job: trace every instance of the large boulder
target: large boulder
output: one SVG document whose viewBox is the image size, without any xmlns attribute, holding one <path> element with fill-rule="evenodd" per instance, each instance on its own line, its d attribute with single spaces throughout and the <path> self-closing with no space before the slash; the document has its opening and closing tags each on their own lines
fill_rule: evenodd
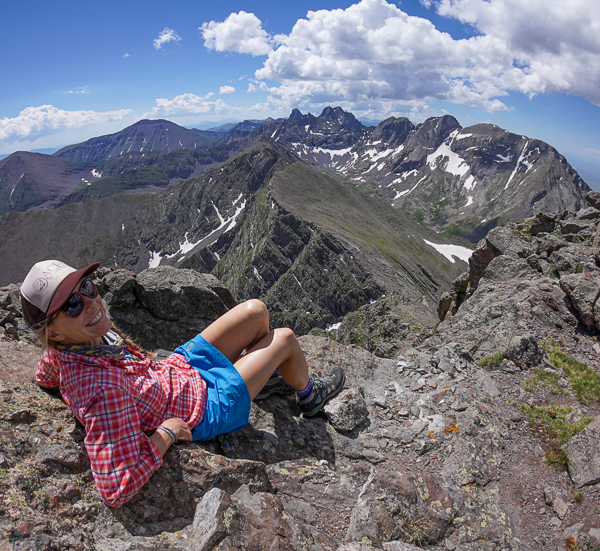
<svg viewBox="0 0 600 551">
<path fill-rule="evenodd" d="M 98 283 L 100 287 L 111 318 L 117 326 L 129 335 L 144 348 L 148 350 L 164 349 L 171 350 L 198 334 L 235 304 L 233 297 L 226 287 L 213 275 L 200 273 L 190 269 L 178 269 L 168 265 L 148 269 L 137 275 L 127 270 L 118 270 L 107 272 Z"/>
<path fill-rule="evenodd" d="M 600 295 L 600 281 L 590 273 L 580 273 L 578 274 L 571 274 L 561 277 L 560 282 L 560 287 L 569 298 L 573 307 L 577 312 L 582 322 L 589 327 L 600 327 L 600 312 L 597 312 L 596 304 Z"/>
<path fill-rule="evenodd" d="M 569 473 L 573 482 L 576 486 L 581 487 L 596 484 L 600 482 L 600 416 L 598 416 L 580 433 L 573 437 L 563 446 L 563 450 L 567 453 L 569 459 L 568 468 Z"/>
</svg>

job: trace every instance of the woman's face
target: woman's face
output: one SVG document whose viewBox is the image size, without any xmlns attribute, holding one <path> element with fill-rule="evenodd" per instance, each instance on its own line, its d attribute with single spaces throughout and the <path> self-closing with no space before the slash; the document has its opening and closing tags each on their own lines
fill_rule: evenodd
<svg viewBox="0 0 600 551">
<path fill-rule="evenodd" d="M 49 338 L 62 344 L 102 344 L 101 337 L 107 333 L 112 327 L 112 323 L 109 318 L 99 295 L 93 299 L 81 293 L 80 295 L 83 300 L 83 309 L 80 314 L 75 317 L 69 317 L 66 313 L 61 310 L 48 325 L 48 334 Z M 78 292 L 83 282 L 86 278 L 82 278 L 73 291 Z"/>
</svg>

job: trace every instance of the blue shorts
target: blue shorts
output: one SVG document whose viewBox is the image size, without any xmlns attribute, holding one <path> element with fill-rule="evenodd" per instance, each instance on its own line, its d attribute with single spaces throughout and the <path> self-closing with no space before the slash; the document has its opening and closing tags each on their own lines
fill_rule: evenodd
<svg viewBox="0 0 600 551">
<path fill-rule="evenodd" d="M 218 350 L 201 336 L 199 334 L 193 339 L 173 351 L 184 356 L 189 364 L 198 370 L 201 376 L 207 382 L 207 399 L 206 410 L 203 420 L 192 429 L 193 440 L 210 440 L 221 434 L 236 430 L 246 425 L 249 417 L 251 401 L 247 386 L 239 373 L 228 359 Z"/>
</svg>

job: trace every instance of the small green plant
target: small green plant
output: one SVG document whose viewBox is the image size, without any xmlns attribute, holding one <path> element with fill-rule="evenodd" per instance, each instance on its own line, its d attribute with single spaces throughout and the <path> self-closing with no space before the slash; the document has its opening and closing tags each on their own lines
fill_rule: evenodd
<svg viewBox="0 0 600 551">
<path fill-rule="evenodd" d="M 581 432 L 595 417 L 589 417 L 582 419 L 576 424 L 567 423 L 566 417 L 573 409 L 568 406 L 549 405 L 545 406 L 531 406 L 510 401 L 511 404 L 519 409 L 526 417 L 531 426 L 542 426 L 551 431 L 557 438 L 559 444 L 561 445 L 567 442 L 571 437 Z"/>
<path fill-rule="evenodd" d="M 582 492 L 578 491 L 574 491 L 572 495 L 573 495 L 574 500 L 578 503 L 582 503 L 584 496 Z"/>
<path fill-rule="evenodd" d="M 477 365 L 482 368 L 488 370 L 493 370 L 498 368 L 500 364 L 504 359 L 504 353 L 495 353 L 485 356 L 479 360 L 478 359 Z"/>
<path fill-rule="evenodd" d="M 569 547 L 570 551 L 600 551 L 600 546 L 592 543 L 590 542 L 586 542 L 581 544 L 577 544 L 573 547 Z"/>
<path fill-rule="evenodd" d="M 563 370 L 569 382 L 571 388 L 576 394 L 578 399 L 581 403 L 586 404 L 592 400 L 600 398 L 600 374 L 590 368 L 585 364 L 570 356 L 563 352 L 558 342 L 552 338 L 542 343 L 542 344 L 548 355 L 548 357 L 554 366 Z"/>
<path fill-rule="evenodd" d="M 427 534 L 424 529 L 425 524 L 423 520 L 410 518 L 406 512 L 402 511 L 399 515 L 401 523 L 399 530 L 407 543 L 413 543 L 417 544 L 421 543 L 427 539 Z"/>
<path fill-rule="evenodd" d="M 555 372 L 547 372 L 542 368 L 535 368 L 533 371 L 531 376 L 524 381 L 523 388 L 531 392 L 535 389 L 537 385 L 543 385 L 549 387 L 553 394 L 564 394 L 566 393 L 559 383 L 559 374 Z"/>
<path fill-rule="evenodd" d="M 545 454 L 545 461 L 547 465 L 561 471 L 569 464 L 568 456 L 566 452 L 560 448 L 556 449 L 557 450 L 552 450 Z"/>
<path fill-rule="evenodd" d="M 583 271 L 583 266 L 581 265 L 577 265 L 576 269 L 576 273 L 582 273 Z"/>
</svg>

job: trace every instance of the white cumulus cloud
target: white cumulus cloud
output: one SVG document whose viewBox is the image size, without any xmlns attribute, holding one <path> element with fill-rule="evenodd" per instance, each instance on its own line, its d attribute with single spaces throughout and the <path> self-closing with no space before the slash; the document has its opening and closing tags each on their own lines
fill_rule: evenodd
<svg viewBox="0 0 600 551">
<path fill-rule="evenodd" d="M 205 23 L 199 28 L 204 38 L 204 44 L 207 48 L 219 51 L 230 51 L 250 54 L 254 56 L 266 55 L 272 52 L 272 40 L 268 34 L 262 27 L 261 21 L 252 13 L 241 11 L 237 13 L 232 13 L 222 22 L 211 21 Z"/>
<path fill-rule="evenodd" d="M 172 41 L 177 42 L 181 40 L 181 39 L 174 30 L 166 27 L 160 33 L 158 38 L 153 41 L 153 44 L 156 49 L 161 49 L 163 45 L 167 43 Z"/>
<path fill-rule="evenodd" d="M 156 105 L 147 116 L 152 118 L 170 116 L 178 116 L 194 114 L 198 114 L 234 112 L 241 109 L 230 106 L 220 99 L 214 101 L 207 101 L 208 97 L 212 96 L 213 94 L 203 97 L 189 93 L 177 96 L 171 100 L 164 98 L 160 98 L 156 100 Z"/>
<path fill-rule="evenodd" d="M 305 19 L 299 19 L 288 35 L 269 36 L 256 16 L 245 12 L 233 13 L 223 22 L 207 22 L 201 27 L 206 47 L 216 50 L 268 55 L 263 67 L 255 73 L 256 78 L 280 81 L 279 86 L 269 88 L 264 82 L 260 89 L 270 92 L 272 102 L 282 107 L 314 104 L 380 102 L 384 105 L 422 105 L 423 101 L 439 99 L 495 111 L 508 109 L 500 99 L 514 90 L 529 95 L 553 92 L 579 95 L 600 105 L 600 2 L 594 0 L 423 0 L 424 4 L 434 6 L 440 15 L 457 19 L 473 28 L 475 36 L 465 39 L 455 39 L 449 34 L 438 30 L 429 20 L 408 15 L 394 4 L 384 0 L 362 0 L 346 9 L 309 11 Z"/>
<path fill-rule="evenodd" d="M 439 14 L 448 17 L 452 17 L 472 26 L 488 38 L 503 44 L 513 59 L 513 66 L 521 69 L 505 75 L 503 85 L 508 89 L 517 90 L 530 95 L 547 92 L 553 92 L 579 95 L 600 106 L 600 3 L 596 0 L 528 0 L 524 2 L 517 0 L 439 0 L 434 3 Z"/>
<path fill-rule="evenodd" d="M 85 111 L 67 111 L 59 109 L 51 105 L 45 105 L 37 107 L 28 107 L 20 112 L 17 117 L 0 119 L 0 140 L 5 140 L 10 143 L 25 140 L 32 141 L 40 137 L 65 130 L 83 127 L 92 124 L 121 120 L 133 111 L 126 109 L 105 112 Z"/>
<path fill-rule="evenodd" d="M 221 86 L 219 92 L 222 95 L 227 95 L 231 94 L 235 92 L 235 88 L 233 86 L 227 85 L 223 85 L 225 86 Z"/>
</svg>

